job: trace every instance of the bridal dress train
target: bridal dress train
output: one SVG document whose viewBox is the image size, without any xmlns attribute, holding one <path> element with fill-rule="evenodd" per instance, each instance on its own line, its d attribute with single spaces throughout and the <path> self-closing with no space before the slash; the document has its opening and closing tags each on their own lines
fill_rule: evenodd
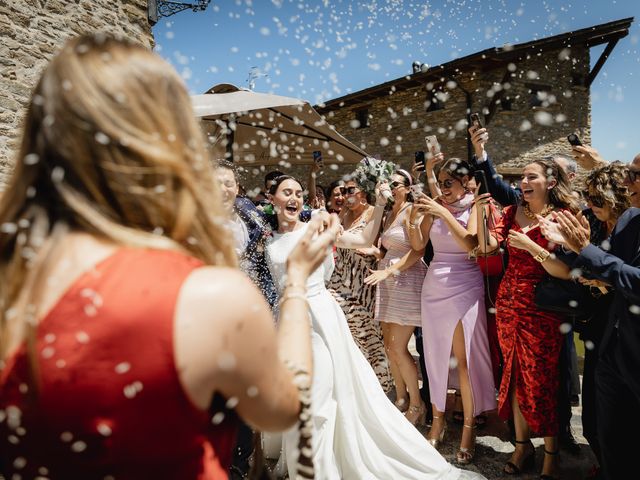
<svg viewBox="0 0 640 480">
<path fill-rule="evenodd" d="M 422 435 L 387 398 L 373 370 L 353 340 L 343 312 L 325 286 L 325 281 L 330 277 L 333 267 L 333 258 L 329 254 L 327 260 L 310 277 L 307 284 L 310 314 L 312 322 L 313 368 L 312 399 L 313 421 L 313 456 L 316 479 L 323 480 L 356 479 L 383 480 L 484 479 L 481 475 L 456 468 L 447 462 L 427 441 Z M 274 234 L 267 247 L 268 258 L 273 277 L 280 290 L 284 285 L 286 259 L 307 228 L 306 224 L 294 231 L 282 234 Z M 297 428 L 282 435 L 282 451 L 281 464 L 286 463 L 291 478 L 295 478 L 294 471 L 297 458 Z"/>
</svg>

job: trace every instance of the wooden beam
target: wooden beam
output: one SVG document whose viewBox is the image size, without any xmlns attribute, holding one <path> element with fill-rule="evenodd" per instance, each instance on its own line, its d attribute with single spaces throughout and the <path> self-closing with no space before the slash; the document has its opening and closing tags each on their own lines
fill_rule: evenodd
<svg viewBox="0 0 640 480">
<path fill-rule="evenodd" d="M 616 45 L 620 39 L 616 39 L 609 42 L 591 71 L 589 73 L 585 82 L 587 87 L 590 87 L 592 83 Z"/>
</svg>

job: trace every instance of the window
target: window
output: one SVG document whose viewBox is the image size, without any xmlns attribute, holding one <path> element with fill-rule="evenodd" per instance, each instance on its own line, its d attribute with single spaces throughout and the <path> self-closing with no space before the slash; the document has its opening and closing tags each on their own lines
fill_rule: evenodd
<svg viewBox="0 0 640 480">
<path fill-rule="evenodd" d="M 431 112 L 440 110 L 444 109 L 444 104 L 448 98 L 448 94 L 439 89 L 437 90 L 435 89 L 427 94 L 427 100 L 425 103 L 426 108 L 426 112 Z"/>
<path fill-rule="evenodd" d="M 551 88 L 546 85 L 536 85 L 528 84 L 527 87 L 529 88 L 530 96 L 529 104 L 531 108 L 538 107 L 545 107 L 549 106 L 551 97 L 550 92 Z"/>
<path fill-rule="evenodd" d="M 501 98 L 499 102 L 500 102 L 501 111 L 513 111 L 513 102 L 511 98 L 511 97 L 506 96 Z"/>
<path fill-rule="evenodd" d="M 357 124 L 357 128 L 361 129 L 362 128 L 366 128 L 370 126 L 369 117 L 369 108 L 362 108 L 355 111 L 355 120 Z"/>
</svg>

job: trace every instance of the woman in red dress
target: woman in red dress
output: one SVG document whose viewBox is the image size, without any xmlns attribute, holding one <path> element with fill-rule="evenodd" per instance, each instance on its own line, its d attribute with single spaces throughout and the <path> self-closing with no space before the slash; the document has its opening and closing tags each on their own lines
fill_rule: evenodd
<svg viewBox="0 0 640 480">
<path fill-rule="evenodd" d="M 258 289 L 236 269 L 231 233 L 224 226 L 220 196 L 201 131 L 180 78 L 164 61 L 143 47 L 101 36 L 70 40 L 44 71 L 28 108 L 21 145 L 13 175 L 0 203 L 0 471 L 4 478 L 99 479 L 226 479 L 235 436 L 235 411 L 256 429 L 285 430 L 295 424 L 301 404 L 298 386 L 309 389 L 311 361 L 310 329 L 306 301 L 306 278 L 323 261 L 340 225 L 333 219 L 323 234 L 316 220 L 288 259 L 288 282 L 281 298 L 281 319 L 277 333 L 268 306 Z"/>
<path fill-rule="evenodd" d="M 506 207 L 502 218 L 494 231 L 486 239 L 482 228 L 478 232 L 480 249 L 485 252 L 493 251 L 505 240 L 509 255 L 508 266 L 498 292 L 496 303 L 496 315 L 499 341 L 504 359 L 504 368 L 499 394 L 499 413 L 504 419 L 513 414 L 516 437 L 516 449 L 503 471 L 508 474 L 518 474 L 525 468 L 533 465 L 534 448 L 530 441 L 532 433 L 545 437 L 545 456 L 542 472 L 543 478 L 556 478 L 558 473 L 557 460 L 558 447 L 556 438 L 558 426 L 556 402 L 559 383 L 558 365 L 562 339 L 560 328 L 563 317 L 537 308 L 534 303 L 534 287 L 546 274 L 565 279 L 569 278 L 569 268 L 551 254 L 552 247 L 540 231 L 537 216 L 546 217 L 554 210 L 565 209 L 578 210 L 564 171 L 554 161 L 540 160 L 529 164 L 524 168 L 521 186 L 523 194 L 522 204 Z M 477 205 L 487 207 L 489 194 L 478 196 Z"/>
</svg>

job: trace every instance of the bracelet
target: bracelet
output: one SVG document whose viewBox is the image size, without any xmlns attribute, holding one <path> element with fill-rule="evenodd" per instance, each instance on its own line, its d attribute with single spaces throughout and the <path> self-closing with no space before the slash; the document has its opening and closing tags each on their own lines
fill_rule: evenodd
<svg viewBox="0 0 640 480">
<path fill-rule="evenodd" d="M 545 249 L 542 249 L 540 252 L 533 257 L 538 262 L 542 263 L 548 259 L 551 255 L 551 253 Z"/>
<path fill-rule="evenodd" d="M 296 467 L 296 479 L 309 480 L 315 478 L 315 471 L 313 459 L 312 437 L 313 425 L 311 386 L 311 376 L 307 370 L 294 364 L 286 359 L 285 366 L 293 373 L 294 379 L 294 384 L 298 390 L 298 396 L 300 404 L 300 410 L 298 416 L 298 424 L 299 438 L 297 447 L 299 452 Z"/>
<path fill-rule="evenodd" d="M 293 299 L 297 299 L 302 300 L 306 303 L 308 304 L 308 300 L 306 294 L 301 293 L 297 293 L 293 292 L 295 293 L 288 293 L 281 297 L 280 300 L 280 305 L 282 305 L 288 300 Z"/>
<path fill-rule="evenodd" d="M 283 290 L 289 288 L 298 288 L 302 290 L 306 291 L 307 287 L 306 284 L 300 283 L 289 282 L 284 284 Z"/>
<path fill-rule="evenodd" d="M 418 227 L 418 224 L 414 223 L 413 223 L 409 221 L 408 224 L 409 228 L 414 228 L 414 229 Z"/>
</svg>

